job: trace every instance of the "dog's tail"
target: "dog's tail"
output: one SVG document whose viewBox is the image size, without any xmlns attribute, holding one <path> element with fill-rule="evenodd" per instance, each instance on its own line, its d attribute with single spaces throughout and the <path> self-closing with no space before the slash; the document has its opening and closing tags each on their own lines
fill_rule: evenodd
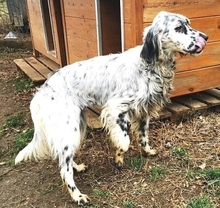
<svg viewBox="0 0 220 208">
<path fill-rule="evenodd" d="M 21 161 L 25 161 L 31 159 L 29 160 L 33 159 L 37 161 L 37 160 L 48 157 L 49 153 L 48 145 L 46 144 L 45 144 L 44 140 L 36 140 L 34 137 L 33 140 L 24 148 L 19 152 L 15 159 L 15 165 L 21 162 Z"/>
</svg>

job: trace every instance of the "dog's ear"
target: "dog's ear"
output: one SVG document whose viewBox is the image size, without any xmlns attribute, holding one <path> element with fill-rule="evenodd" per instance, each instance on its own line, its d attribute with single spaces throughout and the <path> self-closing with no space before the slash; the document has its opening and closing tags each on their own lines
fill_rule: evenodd
<svg viewBox="0 0 220 208">
<path fill-rule="evenodd" d="M 140 54 L 140 57 L 144 59 L 147 63 L 153 65 L 158 61 L 159 55 L 160 45 L 158 37 L 158 31 L 155 31 L 155 27 L 149 27 L 151 28 L 146 28 L 145 33 L 144 31 L 144 36 L 143 40 L 144 42 L 142 50 Z"/>
</svg>

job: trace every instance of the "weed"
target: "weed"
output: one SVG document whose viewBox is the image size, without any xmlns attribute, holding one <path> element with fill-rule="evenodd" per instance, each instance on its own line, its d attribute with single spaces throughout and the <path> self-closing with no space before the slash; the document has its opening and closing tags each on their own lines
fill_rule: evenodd
<svg viewBox="0 0 220 208">
<path fill-rule="evenodd" d="M 220 170 L 218 167 L 217 169 L 201 170 L 199 172 L 200 176 L 206 179 L 207 180 L 219 180 L 220 182 Z"/>
<path fill-rule="evenodd" d="M 20 127 L 24 126 L 26 124 L 24 120 L 23 115 L 19 113 L 20 114 L 14 115 L 10 118 L 6 120 L 6 122 L 4 126 L 5 128 Z"/>
<path fill-rule="evenodd" d="M 137 207 L 136 203 L 132 200 L 126 199 L 125 200 L 124 199 L 122 203 L 125 208 L 133 208 Z"/>
<path fill-rule="evenodd" d="M 130 158 L 126 158 L 125 160 L 125 164 L 130 167 L 134 170 L 138 171 L 141 170 L 141 169 L 146 162 L 146 158 L 139 157 L 135 156 L 137 157 Z"/>
<path fill-rule="evenodd" d="M 194 198 L 190 200 L 187 206 L 187 208 L 214 208 L 214 204 L 213 206 L 210 201 L 209 196 L 201 196 L 203 197 Z"/>
<path fill-rule="evenodd" d="M 186 149 L 182 147 L 177 147 L 179 148 L 175 148 L 174 147 L 173 152 L 174 155 L 180 157 L 178 158 L 183 158 L 187 153 Z"/>
<path fill-rule="evenodd" d="M 31 89 L 34 85 L 31 79 L 27 78 L 19 78 L 15 80 L 15 87 L 17 92 L 20 92 Z"/>
<path fill-rule="evenodd" d="M 154 166 L 156 167 L 151 167 L 150 172 L 149 180 L 152 181 L 159 180 L 163 177 L 168 173 L 168 171 L 160 167 L 158 167 Z"/>
<path fill-rule="evenodd" d="M 14 144 L 10 151 L 10 153 L 13 157 L 16 154 L 28 144 L 33 137 L 34 131 L 34 129 L 28 129 L 27 131 L 23 132 L 20 134 L 18 134 L 14 142 Z"/>
<path fill-rule="evenodd" d="M 109 197 L 110 195 L 109 191 L 108 190 L 94 189 L 93 192 L 93 196 L 100 197 Z"/>
</svg>

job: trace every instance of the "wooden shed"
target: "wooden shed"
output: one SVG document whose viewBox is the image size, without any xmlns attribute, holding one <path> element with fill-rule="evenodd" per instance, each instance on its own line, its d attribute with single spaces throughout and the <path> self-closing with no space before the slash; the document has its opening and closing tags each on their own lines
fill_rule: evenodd
<svg viewBox="0 0 220 208">
<path fill-rule="evenodd" d="M 15 60 L 15 63 L 29 76 L 33 76 L 36 81 L 44 81 L 49 70 L 55 70 L 67 64 L 105 54 L 121 52 L 137 45 L 142 44 L 142 35 L 144 27 L 148 26 L 159 11 L 163 10 L 182 14 L 188 17 L 191 21 L 191 25 L 195 28 L 206 33 L 209 37 L 208 43 L 202 55 L 197 57 L 190 57 L 178 58 L 174 86 L 175 90 L 171 94 L 172 97 L 194 93 L 216 88 L 220 86 L 220 0 L 190 1 L 192 0 L 37 0 L 27 0 L 27 5 L 34 55 L 28 59 L 24 60 Z"/>
</svg>

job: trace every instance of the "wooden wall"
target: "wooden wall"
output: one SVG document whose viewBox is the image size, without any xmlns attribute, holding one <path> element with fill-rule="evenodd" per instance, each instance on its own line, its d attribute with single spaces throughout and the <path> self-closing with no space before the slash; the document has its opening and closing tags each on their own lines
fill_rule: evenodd
<svg viewBox="0 0 220 208">
<path fill-rule="evenodd" d="M 78 1 L 68 0 L 61 0 L 62 4 L 64 32 L 66 49 L 67 61 L 68 64 L 81 60 L 87 59 L 98 55 L 97 41 L 96 24 L 95 5 L 95 1 L 89 0 Z"/>
<path fill-rule="evenodd" d="M 40 2 L 35 0 L 28 0 L 26 1 L 27 5 L 28 15 L 31 33 L 33 48 L 34 48 L 34 52 L 36 55 L 40 53 L 46 56 L 55 62 L 61 65 L 65 65 L 66 61 L 65 60 L 65 54 L 62 52 L 64 51 L 63 44 L 60 44 L 60 40 L 62 33 L 59 22 L 57 22 L 57 15 L 58 17 L 57 10 L 57 4 L 54 4 L 54 1 L 51 1 L 51 8 L 53 31 L 55 46 L 55 54 L 48 52 L 47 47 L 45 36 L 44 28 L 43 25 L 41 9 Z"/>
<path fill-rule="evenodd" d="M 143 0 L 143 4 L 144 8 L 143 13 L 143 19 L 144 27 L 148 26 L 156 15 L 161 10 L 178 13 L 182 14 L 186 16 L 190 19 L 192 27 L 205 33 L 209 36 L 208 43 L 205 49 L 201 55 L 197 57 L 188 56 L 182 58 L 178 57 L 177 63 L 176 76 L 174 82 L 175 91 L 171 94 L 174 96 L 196 92 L 205 90 L 220 86 L 220 19 L 220 0 L 193 1 L 189 0 L 166 1 L 162 0 Z"/>
</svg>

